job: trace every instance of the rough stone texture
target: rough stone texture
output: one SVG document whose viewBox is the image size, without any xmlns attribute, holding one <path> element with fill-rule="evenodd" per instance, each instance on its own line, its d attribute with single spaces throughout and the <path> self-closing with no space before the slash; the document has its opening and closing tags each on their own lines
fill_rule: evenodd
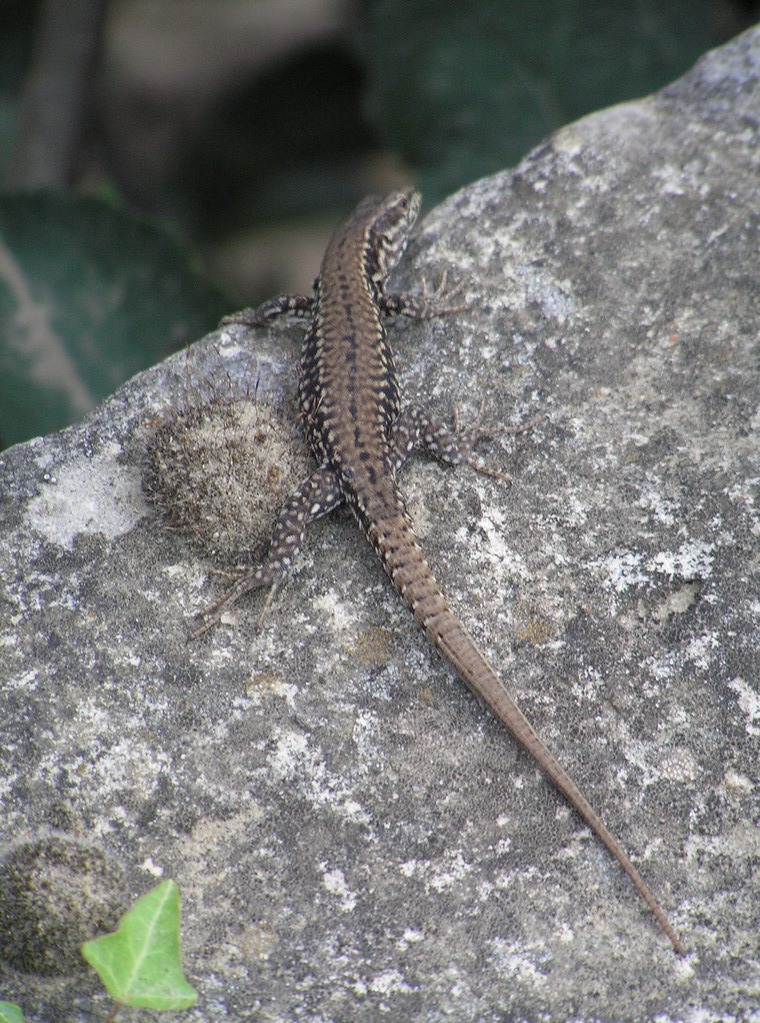
<svg viewBox="0 0 760 1023">
<path fill-rule="evenodd" d="M 652 98 L 601 112 L 565 129 L 515 169 L 464 189 L 426 220 L 395 283 L 410 286 L 448 266 L 450 281 L 467 280 L 468 312 L 424 325 L 392 326 L 405 394 L 472 417 L 483 396 L 489 420 L 516 422 L 542 410 L 549 418 L 532 432 L 493 444 L 489 458 L 513 474 L 514 486 L 419 461 L 402 481 L 426 550 L 449 597 L 550 743 L 640 865 L 683 937 L 690 954 L 679 962 L 617 867 L 490 717 L 430 651 L 346 512 L 317 523 L 288 585 L 257 632 L 259 597 L 243 603 L 229 622 L 195 645 L 185 645 L 192 617 L 222 586 L 183 538 L 162 528 L 141 498 L 140 470 L 146 422 L 182 392 L 184 355 L 133 379 L 77 427 L 0 455 L 2 487 L 0 724 L 3 754 L 0 835 L 9 844 L 53 831 L 98 844 L 125 872 L 131 897 L 170 875 L 182 888 L 185 967 L 201 998 L 186 1020 L 639 1020 L 756 1019 L 760 995 L 760 659 L 760 339 L 760 30 L 707 55 L 686 77 Z M 251 337 L 234 328 L 192 349 L 193 372 L 224 373 L 277 395 L 290 388 L 297 329 L 279 326 Z M 0 993 L 22 1004 L 30 1020 L 88 1020 L 104 1012 L 105 998 L 87 974 L 35 977 L 1 965 Z"/>
</svg>

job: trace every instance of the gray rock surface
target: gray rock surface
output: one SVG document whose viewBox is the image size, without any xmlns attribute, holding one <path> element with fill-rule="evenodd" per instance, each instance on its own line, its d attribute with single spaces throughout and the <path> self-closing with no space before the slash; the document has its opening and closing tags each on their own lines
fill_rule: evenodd
<svg viewBox="0 0 760 1023">
<path fill-rule="evenodd" d="M 688 75 L 654 97 L 603 111 L 564 129 L 515 169 L 465 188 L 426 218 L 395 283 L 414 288 L 422 275 L 466 281 L 467 311 L 432 323 L 391 325 L 406 399 L 427 399 L 444 415 L 456 404 L 466 422 L 484 397 L 488 421 L 516 423 L 541 411 L 549 418 L 530 432 L 493 443 L 487 457 L 513 474 L 514 486 L 418 460 L 401 480 L 425 548 L 446 592 L 541 732 L 634 857 L 682 935 L 689 955 L 678 960 L 618 868 L 496 723 L 429 649 L 346 512 L 316 523 L 289 582 L 257 630 L 260 597 L 247 600 L 208 638 L 186 646 L 192 617 L 223 585 L 186 537 L 163 527 L 141 494 L 140 472 L 149 424 L 182 396 L 186 361 L 181 355 L 132 380 L 78 426 L 0 454 L 0 582 L 1 886 L 24 844 L 44 838 L 73 855 L 43 857 L 60 892 L 69 870 L 80 899 L 97 887 L 97 919 L 105 919 L 103 888 L 113 887 L 113 913 L 165 876 L 177 880 L 183 897 L 184 965 L 201 998 L 182 1019 L 470 1021 L 760 1019 L 760 557 L 760 29 L 706 56 Z M 291 389 L 296 327 L 280 325 L 252 336 L 232 328 L 194 346 L 190 370 L 277 396 Z M 0 965 L 0 997 L 20 1003 L 31 1021 L 102 1019 L 107 999 L 90 975 L 76 970 L 45 976 L 8 965 Z M 98 885 L 82 884 L 82 863 L 98 874 Z M 31 945 L 20 962 L 37 963 Z"/>
</svg>

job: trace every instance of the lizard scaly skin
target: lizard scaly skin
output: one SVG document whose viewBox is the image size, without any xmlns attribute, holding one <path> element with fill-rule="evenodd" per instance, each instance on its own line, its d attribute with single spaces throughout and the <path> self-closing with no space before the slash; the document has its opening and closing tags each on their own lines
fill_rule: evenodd
<svg viewBox="0 0 760 1023">
<path fill-rule="evenodd" d="M 514 699 L 446 601 L 420 547 L 395 474 L 416 448 L 422 447 L 449 464 L 467 462 L 482 471 L 487 471 L 472 449 L 418 407 L 401 410 L 400 393 L 392 351 L 383 324 L 383 315 L 403 314 L 422 319 L 449 311 L 423 299 L 385 293 L 385 280 L 403 252 L 419 210 L 419 193 L 409 191 L 363 202 L 333 236 L 325 253 L 313 297 L 282 296 L 226 320 L 256 326 L 283 312 L 312 317 L 303 345 L 298 398 L 311 447 L 319 466 L 283 507 L 266 561 L 245 573 L 216 603 L 207 608 L 193 637 L 199 636 L 219 620 L 224 610 L 248 590 L 268 586 L 272 592 L 284 577 L 304 537 L 306 524 L 344 502 L 351 508 L 395 586 L 433 646 L 439 650 L 460 677 L 491 710 L 579 814 L 627 874 L 680 955 L 684 948 L 656 899 L 615 838 L 521 712 Z"/>
</svg>

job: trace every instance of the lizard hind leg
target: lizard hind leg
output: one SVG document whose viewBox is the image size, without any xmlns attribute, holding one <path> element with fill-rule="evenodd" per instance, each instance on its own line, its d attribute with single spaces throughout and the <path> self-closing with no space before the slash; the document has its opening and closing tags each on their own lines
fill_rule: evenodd
<svg viewBox="0 0 760 1023">
<path fill-rule="evenodd" d="M 467 430 L 459 432 L 458 417 L 454 412 L 454 430 L 450 429 L 441 421 L 419 406 L 407 406 L 401 413 L 392 427 L 391 440 L 394 457 L 394 468 L 397 472 L 417 449 L 431 454 L 439 460 L 450 465 L 466 464 L 481 473 L 509 484 L 512 480 L 509 475 L 488 465 L 474 450 L 479 442 L 508 433 L 520 433 L 532 427 L 544 417 L 536 417 L 517 427 L 503 426 L 492 428 L 482 428 L 481 423 L 484 405 L 482 401 L 476 421 Z"/>
<path fill-rule="evenodd" d="M 243 570 L 238 580 L 223 593 L 221 597 L 207 606 L 199 615 L 200 623 L 192 632 L 188 638 L 188 642 L 198 639 L 220 621 L 225 611 L 248 591 L 270 585 L 270 592 L 275 585 L 276 577 L 270 579 L 268 568 L 268 562 L 257 567 Z"/>
<path fill-rule="evenodd" d="M 343 496 L 335 472 L 323 465 L 313 472 L 296 490 L 282 507 L 277 526 L 272 536 L 269 551 L 263 563 L 244 570 L 237 581 L 224 592 L 222 596 L 205 608 L 200 615 L 200 623 L 190 635 L 189 640 L 196 640 L 219 622 L 227 609 L 246 593 L 254 589 L 269 588 L 260 617 L 265 613 L 303 544 L 306 528 L 309 523 L 331 511 L 342 502 Z"/>
</svg>

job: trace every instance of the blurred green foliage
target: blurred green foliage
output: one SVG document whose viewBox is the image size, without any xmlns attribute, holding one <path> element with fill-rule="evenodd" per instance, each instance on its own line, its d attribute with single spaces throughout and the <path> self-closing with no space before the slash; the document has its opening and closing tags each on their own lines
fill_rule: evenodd
<svg viewBox="0 0 760 1023">
<path fill-rule="evenodd" d="M 117 194 L 140 196 L 151 209 L 169 209 L 198 246 L 220 243 L 254 225 L 321 211 L 329 221 L 354 203 L 389 153 L 423 192 L 428 207 L 468 182 L 511 166 L 553 130 L 593 110 L 650 93 L 682 75 L 699 56 L 756 17 L 758 0 L 421 0 L 358 0 L 340 36 L 324 38 L 252 69 L 252 80 L 223 95 L 194 125 L 174 155 L 176 169 L 155 182 L 127 180 L 125 168 L 112 164 L 107 186 Z M 66 195 L 4 195 L 0 191 L 0 447 L 68 424 L 129 376 L 208 330 L 234 305 L 205 281 L 180 241 L 109 202 Z M 18 118 L 18 97 L 33 44 L 35 4 L 11 3 L 0 15 L 0 178 L 7 170 Z M 108 134 L 95 118 L 88 129 L 94 138 Z"/>
<path fill-rule="evenodd" d="M 368 76 L 368 114 L 385 139 L 418 171 L 417 184 L 433 204 L 463 184 L 514 164 L 546 135 L 592 110 L 648 94 L 684 73 L 701 54 L 717 43 L 715 0 L 465 0 L 453 4 L 445 0 L 364 0 L 364 52 Z"/>
<path fill-rule="evenodd" d="M 5 446 L 62 427 L 82 416 L 93 404 L 113 391 L 123 380 L 211 330 L 231 304 L 201 276 L 178 241 L 157 226 L 99 199 L 47 193 L 0 196 L 0 435 Z"/>
</svg>

